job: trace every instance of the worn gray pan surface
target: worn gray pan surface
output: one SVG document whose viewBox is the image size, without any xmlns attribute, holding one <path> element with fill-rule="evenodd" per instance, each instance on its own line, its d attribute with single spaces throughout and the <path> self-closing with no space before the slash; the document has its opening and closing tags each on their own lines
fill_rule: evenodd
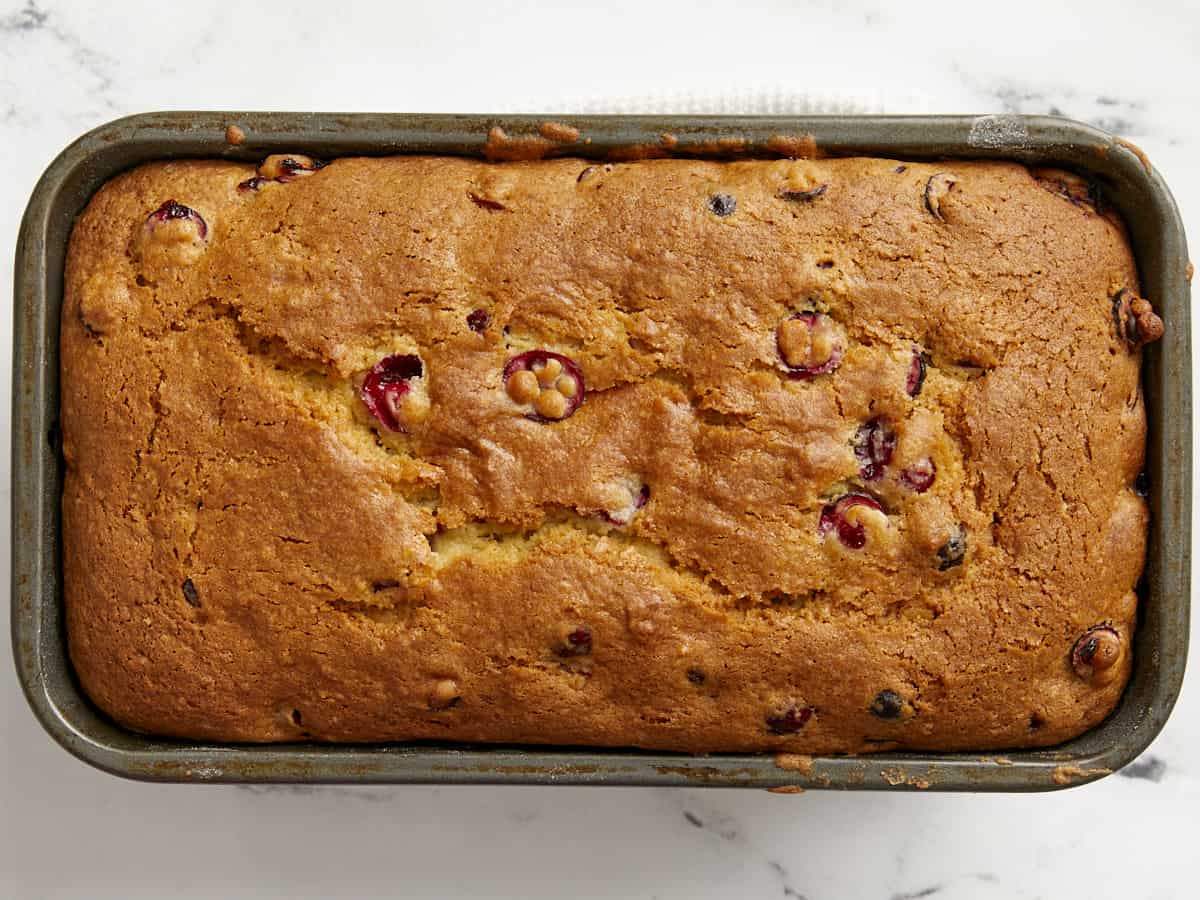
<svg viewBox="0 0 1200 900">
<path fill-rule="evenodd" d="M 23 221 L 16 252 L 12 507 L 13 522 L 12 635 L 18 674 L 30 705 L 47 731 L 72 754 L 106 771 L 147 781 L 543 783 L 999 791 L 1047 790 L 1093 780 L 1119 768 L 1145 749 L 1166 721 L 1181 686 L 1187 651 L 1190 582 L 1191 410 L 1188 260 L 1180 218 L 1167 187 L 1137 148 L 1089 126 L 1049 117 L 506 117 L 381 114 L 175 113 L 137 115 L 97 128 L 70 146 L 51 164 L 35 188 Z M 67 658 L 62 614 L 60 505 L 63 463 L 57 442 L 59 321 L 65 251 L 72 223 L 95 190 L 117 172 L 149 160 L 177 157 L 259 159 L 267 153 L 298 152 L 320 157 L 414 153 L 484 155 L 487 132 L 498 124 L 511 136 L 532 136 L 548 118 L 578 127 L 581 141 L 555 146 L 553 153 L 600 158 L 636 147 L 661 147 L 664 132 L 675 136 L 674 155 L 774 156 L 787 146 L 830 155 L 876 155 L 897 158 L 1003 158 L 1068 168 L 1095 180 L 1129 226 L 1144 290 L 1166 323 L 1166 337 L 1145 352 L 1144 386 L 1149 422 L 1148 465 L 1152 521 L 1132 679 L 1116 712 L 1098 728 L 1058 748 L 997 754 L 886 753 L 855 757 L 698 756 L 582 748 L 438 745 L 224 745 L 157 739 L 125 731 L 98 712 L 82 694 Z M 244 143 L 228 144 L 225 128 L 234 123 L 245 131 Z"/>
</svg>

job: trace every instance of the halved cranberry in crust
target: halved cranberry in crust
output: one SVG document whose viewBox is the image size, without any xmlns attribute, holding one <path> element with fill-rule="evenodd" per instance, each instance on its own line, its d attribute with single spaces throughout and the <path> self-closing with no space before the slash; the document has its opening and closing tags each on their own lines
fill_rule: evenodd
<svg viewBox="0 0 1200 900">
<path fill-rule="evenodd" d="M 418 416 L 413 404 L 406 404 L 404 399 L 412 393 L 412 380 L 422 377 L 424 368 L 418 356 L 410 354 L 395 354 L 382 358 L 365 376 L 360 391 L 360 397 L 368 410 L 388 431 L 407 432 Z"/>
<path fill-rule="evenodd" d="M 189 265 L 197 261 L 208 248 L 209 227 L 204 218 L 195 210 L 173 199 L 168 199 L 146 217 L 141 228 L 134 236 L 131 248 L 132 255 L 141 262 L 152 265 Z"/>
<path fill-rule="evenodd" d="M 1049 168 L 1031 169 L 1030 173 L 1043 188 L 1068 200 L 1074 205 L 1082 207 L 1092 207 L 1096 213 L 1101 214 L 1105 211 L 1107 205 L 1100 184 L 1064 170 Z"/>
<path fill-rule="evenodd" d="M 926 370 L 927 362 L 924 354 L 917 348 L 913 348 L 910 366 L 906 381 L 906 392 L 910 398 L 914 398 L 920 394 L 926 377 Z"/>
<path fill-rule="evenodd" d="M 818 532 L 823 535 L 834 532 L 842 544 L 848 548 L 856 550 L 863 548 L 867 541 L 867 530 L 862 518 L 864 511 L 886 517 L 880 503 L 870 496 L 862 493 L 850 493 L 823 507 L 818 524 Z"/>
<path fill-rule="evenodd" d="M 899 478 L 901 484 L 905 487 L 918 493 L 924 493 L 931 487 L 935 480 L 936 474 L 936 468 L 931 458 L 923 458 L 901 472 Z"/>
<path fill-rule="evenodd" d="M 781 735 L 794 734 L 802 730 L 812 717 L 815 711 L 812 707 L 792 703 L 786 707 L 769 714 L 765 718 L 766 726 L 772 734 Z"/>
<path fill-rule="evenodd" d="M 777 327 L 776 338 L 777 351 L 783 367 L 789 378 L 795 380 L 805 380 L 834 371 L 840 364 L 845 348 L 840 328 L 832 318 L 824 314 L 815 312 L 794 313 Z"/>
<path fill-rule="evenodd" d="M 260 190 L 263 185 L 267 183 L 269 179 L 256 175 L 238 184 L 237 189 L 238 193 L 255 192 Z"/>
<path fill-rule="evenodd" d="M 1106 623 L 1090 627 L 1077 641 L 1072 648 L 1071 659 L 1073 669 L 1080 678 L 1087 680 L 1105 680 L 1106 674 L 1119 660 L 1122 650 L 1122 640 L 1116 629 Z"/>
<path fill-rule="evenodd" d="M 946 222 L 941 209 L 941 204 L 944 199 L 954 188 L 959 181 L 953 174 L 943 172 L 934 174 L 928 179 L 924 192 L 924 200 L 925 206 L 932 216 L 939 221 Z"/>
<path fill-rule="evenodd" d="M 558 655 L 565 658 L 590 655 L 592 653 L 593 639 L 591 630 L 586 626 L 578 626 L 567 633 L 557 651 Z"/>
<path fill-rule="evenodd" d="M 308 176 L 325 166 L 325 163 L 304 155 L 294 154 L 275 154 L 267 157 L 258 168 L 258 174 L 265 178 L 287 183 L 301 177 Z"/>
<path fill-rule="evenodd" d="M 546 350 L 531 350 L 510 358 L 503 369 L 503 378 L 506 392 L 511 400 L 525 411 L 525 417 L 533 421 L 542 422 L 560 421 L 572 415 L 584 401 L 585 387 L 582 371 L 576 362 L 566 356 Z"/>
<path fill-rule="evenodd" d="M 179 203 L 173 199 L 169 199 L 147 217 L 147 228 L 153 228 L 159 224 L 171 221 L 184 220 L 191 223 L 195 228 L 197 237 L 202 240 L 206 239 L 208 231 L 207 224 L 201 215 L 189 207 Z"/>
<path fill-rule="evenodd" d="M 629 502 L 618 508 L 600 511 L 600 515 L 607 523 L 619 526 L 629 525 L 636 513 L 646 505 L 650 496 L 650 485 L 643 484 L 635 490 L 628 490 Z M 618 486 L 618 491 L 622 490 Z"/>
<path fill-rule="evenodd" d="M 859 474 L 865 481 L 875 481 L 882 478 L 895 450 L 897 439 L 889 419 L 879 415 L 860 426 L 855 438 L 854 453 L 860 467 Z"/>
</svg>

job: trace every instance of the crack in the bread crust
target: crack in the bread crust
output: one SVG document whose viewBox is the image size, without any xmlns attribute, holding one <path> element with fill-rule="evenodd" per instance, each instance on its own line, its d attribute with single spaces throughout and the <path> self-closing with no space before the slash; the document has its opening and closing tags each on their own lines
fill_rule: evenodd
<svg viewBox="0 0 1200 900">
<path fill-rule="evenodd" d="M 344 615 L 359 617 L 369 620 L 377 625 L 388 626 L 408 626 L 419 610 L 427 609 L 429 604 L 415 599 L 410 595 L 406 595 L 399 599 L 374 602 L 367 599 L 357 600 L 340 596 L 324 602 L 322 607 Z"/>
<path fill-rule="evenodd" d="M 340 411 L 335 419 L 314 414 L 317 404 L 297 404 L 297 411 L 303 411 L 328 430 L 352 453 L 361 454 L 369 448 L 387 455 L 394 464 L 402 460 L 428 468 L 427 478 L 414 481 L 411 470 L 402 480 L 389 482 L 402 498 L 427 510 L 435 523 L 442 496 L 437 482 L 444 476 L 443 470 L 408 447 L 408 436 L 384 435 L 354 410 L 356 392 L 346 390 L 352 379 L 331 372 L 326 362 L 300 357 L 279 339 L 262 333 L 244 321 L 237 306 L 212 296 L 192 306 L 181 320 L 171 324 L 172 330 L 183 330 L 207 317 L 230 322 L 232 334 L 248 355 L 269 361 L 275 375 L 303 379 L 303 388 L 325 395 L 331 402 L 320 406 Z M 804 609 L 808 604 L 779 603 L 765 593 L 739 591 L 723 581 L 719 573 L 698 559 L 682 557 L 670 543 L 608 527 L 579 509 L 546 502 L 535 510 L 543 516 L 537 525 L 521 529 L 510 528 L 489 518 L 477 518 L 448 530 L 423 529 L 433 554 L 429 564 L 405 573 L 399 585 L 405 588 L 416 587 L 451 562 L 440 560 L 438 546 L 486 525 L 507 540 L 523 541 L 532 546 L 542 539 L 547 526 L 568 526 L 573 532 L 608 539 L 636 551 L 644 562 L 694 581 L 717 603 L 728 609 L 769 608 Z M 655 367 L 635 380 L 621 382 L 588 394 L 601 394 L 656 380 L 671 384 L 685 394 L 701 428 L 743 428 L 762 434 L 795 435 L 753 411 L 728 411 L 714 407 L 713 398 L 698 389 L 688 371 L 655 358 Z M 380 608 L 382 599 L 368 597 L 363 602 L 341 597 L 342 612 L 356 607 Z M 963 434 L 952 427 L 946 429 L 964 463 Z M 952 367 L 940 372 L 962 386 L 970 379 Z M 188 545 L 188 565 L 192 558 L 199 516 L 195 515 L 195 523 Z M 345 444 L 346 433 L 369 437 L 369 442 Z M 815 519 L 821 503 L 798 511 Z"/>
<path fill-rule="evenodd" d="M 624 531 L 566 508 L 547 505 L 549 512 L 545 519 L 536 525 L 524 527 L 505 526 L 488 519 L 478 519 L 431 535 L 432 569 L 435 574 L 453 565 L 460 559 L 482 548 L 499 548 L 502 552 L 516 550 L 523 556 L 529 550 L 544 542 L 561 542 L 575 536 L 591 536 L 593 548 L 602 542 L 609 542 L 636 553 L 642 562 L 656 568 L 668 570 L 702 585 L 716 595 L 746 599 L 721 582 L 714 572 L 676 558 L 667 546 L 644 535 Z M 450 548 L 457 543 L 464 544 L 461 548 Z"/>
<path fill-rule="evenodd" d="M 443 530 L 433 537 L 431 570 L 423 573 L 420 580 L 437 577 L 466 557 L 475 565 L 488 565 L 480 551 L 492 551 L 495 566 L 507 567 L 517 559 L 525 559 L 542 544 L 556 545 L 564 549 L 573 549 L 572 541 L 581 537 L 590 538 L 589 550 L 604 548 L 615 565 L 633 571 L 620 563 L 619 554 L 626 550 L 637 554 L 639 565 L 649 566 L 666 575 L 680 579 L 694 589 L 696 600 L 709 608 L 726 614 L 751 617 L 768 613 L 828 621 L 822 613 L 834 596 L 830 591 L 814 588 L 799 592 L 769 591 L 760 595 L 736 590 L 722 582 L 717 573 L 695 561 L 689 561 L 674 554 L 670 547 L 643 534 L 624 531 L 561 508 L 538 525 L 520 528 L 499 526 L 494 521 L 481 519 L 450 529 Z M 911 610 L 920 612 L 922 604 L 899 600 L 888 605 L 886 617 L 896 618 Z M 606 543 L 618 545 L 615 552 L 605 548 Z"/>
</svg>

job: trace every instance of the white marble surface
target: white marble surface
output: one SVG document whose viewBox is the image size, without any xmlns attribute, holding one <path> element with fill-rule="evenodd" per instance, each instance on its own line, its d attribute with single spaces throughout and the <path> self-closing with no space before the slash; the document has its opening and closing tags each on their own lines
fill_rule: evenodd
<svg viewBox="0 0 1200 900">
<path fill-rule="evenodd" d="M 1066 3 L 1007 1 L 983 17 L 961 3 L 725 2 L 562 4 L 458 2 L 423 6 L 404 2 L 146 3 L 0 0 L 0 284 L 9 284 L 18 221 L 34 181 L 56 152 L 85 129 L 122 114 L 153 109 L 303 109 L 408 111 L 1061 112 L 1120 132 L 1143 147 L 1171 184 L 1196 241 L 1200 241 L 1200 10 L 1192 0 Z M 1169 725 L 1144 758 L 1122 774 L 1064 793 L 1026 797 L 743 792 L 572 788 L 334 789 L 155 786 L 123 782 L 82 766 L 50 743 L 26 709 L 9 665 L 0 674 L 0 896 L 11 897 L 579 897 L 1001 898 L 1195 897 L 1193 852 L 1200 818 L 1200 770 L 1192 749 L 1200 738 L 1200 697 L 1189 683 Z M 0 394 L 8 417 L 10 335 L 8 313 L 0 317 Z M 7 453 L 0 488 L 8 494 Z"/>
</svg>

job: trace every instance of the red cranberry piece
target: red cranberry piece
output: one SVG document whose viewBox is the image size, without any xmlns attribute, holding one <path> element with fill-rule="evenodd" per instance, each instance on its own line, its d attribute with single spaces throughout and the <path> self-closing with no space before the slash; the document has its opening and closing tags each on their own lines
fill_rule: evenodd
<svg viewBox="0 0 1200 900">
<path fill-rule="evenodd" d="M 889 420 L 885 417 L 879 416 L 868 421 L 859 428 L 855 438 L 854 453 L 860 467 L 859 474 L 865 481 L 876 481 L 883 477 L 886 468 L 892 458 L 896 446 L 897 438 Z"/>
<path fill-rule="evenodd" d="M 544 350 L 533 350 L 519 354 L 508 361 L 502 371 L 506 392 L 512 401 L 525 410 L 525 417 L 533 421 L 542 422 L 560 421 L 572 415 L 584 401 L 585 387 L 582 371 L 575 361 L 563 355 Z"/>
<path fill-rule="evenodd" d="M 360 397 L 370 413 L 387 429 L 396 432 L 406 432 L 413 416 L 406 414 L 403 399 L 412 392 L 411 380 L 422 377 L 423 367 L 419 358 L 411 354 L 395 354 L 382 358 L 365 376 L 360 392 Z"/>
<path fill-rule="evenodd" d="M 794 734 L 802 730 L 815 713 L 814 708 L 793 703 L 787 707 L 767 715 L 765 719 L 768 730 L 772 733 L 778 735 Z"/>
<path fill-rule="evenodd" d="M 324 167 L 325 163 L 307 156 L 296 154 L 287 155 L 281 154 L 275 154 L 267 157 L 259 167 L 258 174 L 267 179 L 271 179 L 281 182 L 289 182 L 301 177 L 310 175 Z"/>
<path fill-rule="evenodd" d="M 160 207 L 148 216 L 147 224 L 151 226 L 155 224 L 175 220 L 186 220 L 195 224 L 198 237 L 202 240 L 207 237 L 208 226 L 202 216 L 194 210 L 187 206 L 179 203 L 172 198 L 163 203 Z"/>
<path fill-rule="evenodd" d="M 1107 681 L 1108 674 L 1120 658 L 1122 651 L 1122 640 L 1116 629 L 1106 623 L 1090 627 L 1077 641 L 1072 648 L 1071 658 L 1072 666 L 1079 677 L 1085 680 Z"/>
<path fill-rule="evenodd" d="M 711 196 L 708 202 L 709 209 L 716 215 L 720 217 L 726 217 L 733 214 L 736 210 L 737 206 L 737 202 L 735 197 L 731 195 L 722 193 L 718 193 Z"/>
<path fill-rule="evenodd" d="M 467 315 L 466 319 L 468 326 L 473 332 L 480 333 L 484 332 L 490 324 L 491 320 L 491 315 L 486 309 L 476 309 Z"/>
<path fill-rule="evenodd" d="M 256 175 L 238 184 L 237 189 L 238 193 L 243 193 L 252 191 L 256 192 L 260 190 L 262 186 L 268 182 L 268 179 L 261 176 Z"/>
<path fill-rule="evenodd" d="M 815 312 L 795 313 L 783 321 L 776 330 L 776 342 L 778 355 L 789 378 L 795 380 L 805 380 L 834 371 L 840 364 L 844 351 L 844 342 L 839 327 L 828 315 Z"/>
<path fill-rule="evenodd" d="M 913 348 L 910 366 L 906 381 L 906 393 L 913 398 L 917 397 L 921 392 L 926 376 L 927 360 L 925 355 L 917 348 Z"/>
<path fill-rule="evenodd" d="M 155 265 L 188 265 L 196 262 L 208 247 L 209 228 L 204 218 L 195 210 L 172 199 L 168 199 L 146 217 L 142 226 L 135 236 L 132 249 L 134 256 L 140 260 Z M 104 331 L 103 327 L 92 330 Z"/>
<path fill-rule="evenodd" d="M 818 532 L 823 535 L 835 532 L 840 542 L 846 547 L 856 550 L 864 547 L 867 539 L 866 527 L 861 520 L 860 514 L 851 512 L 858 506 L 884 515 L 881 504 L 872 497 L 861 493 L 851 493 L 843 496 L 834 502 L 824 506 L 819 519 Z"/>
<path fill-rule="evenodd" d="M 558 655 L 565 658 L 589 655 L 592 653 L 593 639 L 591 630 L 586 626 L 579 626 L 568 633 L 557 651 Z"/>
<path fill-rule="evenodd" d="M 935 480 L 936 474 L 936 468 L 931 458 L 925 458 L 916 462 L 911 466 L 905 469 L 900 473 L 899 480 L 903 486 L 918 493 L 924 493 L 931 487 Z"/>
</svg>

